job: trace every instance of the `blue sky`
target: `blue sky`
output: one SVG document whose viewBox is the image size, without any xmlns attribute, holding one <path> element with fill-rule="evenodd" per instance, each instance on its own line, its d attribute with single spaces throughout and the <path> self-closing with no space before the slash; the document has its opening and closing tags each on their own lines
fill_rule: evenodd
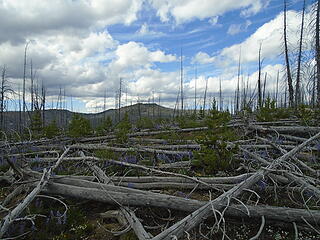
<svg viewBox="0 0 320 240">
<path fill-rule="evenodd" d="M 223 91 L 226 99 L 234 93 L 237 76 L 237 64 L 241 47 L 242 75 L 248 79 L 253 90 L 256 80 L 258 48 L 262 42 L 263 69 L 268 75 L 268 90 L 272 93 L 278 69 L 282 74 L 283 65 L 281 39 L 283 0 L 171 0 L 54 0 L 2 0 L 0 4 L 0 19 L 2 23 L 0 27 L 0 65 L 7 65 L 7 75 L 16 91 L 21 88 L 23 64 L 23 52 L 26 42 L 30 42 L 28 49 L 28 59 L 33 61 L 39 84 L 44 84 L 47 89 L 48 102 L 56 101 L 60 88 L 65 90 L 69 108 L 72 95 L 74 110 L 85 112 L 101 111 L 103 106 L 103 96 L 107 93 L 107 108 L 114 107 L 115 98 L 118 92 L 119 79 L 122 78 L 125 92 L 122 96 L 123 105 L 142 101 L 146 102 L 154 95 L 161 98 L 163 105 L 173 107 L 179 87 L 180 63 L 180 52 L 182 48 L 183 58 L 186 106 L 193 107 L 191 99 L 196 80 L 199 102 L 203 94 L 206 78 L 208 80 L 210 96 L 217 96 L 219 80 L 221 78 Z M 297 43 L 303 0 L 288 0 L 289 43 L 294 48 Z M 197 79 L 195 79 L 195 65 L 197 69 Z M 307 18 L 311 18 L 312 14 L 308 11 Z"/>
</svg>

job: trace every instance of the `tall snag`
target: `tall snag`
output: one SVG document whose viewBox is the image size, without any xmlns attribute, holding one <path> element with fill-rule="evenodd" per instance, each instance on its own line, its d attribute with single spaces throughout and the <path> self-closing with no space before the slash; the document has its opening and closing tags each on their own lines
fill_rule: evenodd
<svg viewBox="0 0 320 240">
<path fill-rule="evenodd" d="M 294 93 L 292 79 L 290 66 L 288 50 L 287 33 L 287 17 L 286 19 L 287 11 L 287 2 L 288 1 L 284 0 L 284 18 L 283 16 L 284 22 L 284 40 L 285 54 L 285 58 L 286 70 L 288 86 L 289 96 L 289 107 L 292 107 L 294 104 Z"/>
<path fill-rule="evenodd" d="M 14 92 L 9 85 L 9 83 L 6 77 L 6 66 L 3 66 L 1 76 L 0 96 L 0 129 L 5 129 L 4 112 L 4 111 L 6 108 L 7 94 L 11 93 L 15 93 Z"/>
<path fill-rule="evenodd" d="M 295 100 L 295 106 L 297 107 L 301 102 L 301 92 L 300 79 L 301 63 L 302 51 L 303 35 L 304 27 L 304 23 L 305 7 L 306 1 L 304 0 L 303 5 L 302 15 L 301 26 L 300 34 L 299 47 L 298 59 L 297 66 L 296 86 L 295 93 L 296 93 Z"/>
<path fill-rule="evenodd" d="M 259 50 L 258 65 L 259 63 L 258 68 L 259 68 L 258 73 L 258 108 L 261 109 L 262 105 L 262 99 L 261 82 L 261 64 L 262 66 L 261 57 L 261 53 L 262 43 L 260 43 Z"/>
<path fill-rule="evenodd" d="M 319 27 L 320 21 L 320 0 L 317 1 L 316 18 L 316 37 L 315 41 L 316 47 L 315 45 L 316 55 L 316 72 L 317 90 L 317 102 L 318 108 L 320 105 L 320 41 L 319 36 L 320 38 L 319 30 L 320 32 L 320 25 Z"/>
</svg>

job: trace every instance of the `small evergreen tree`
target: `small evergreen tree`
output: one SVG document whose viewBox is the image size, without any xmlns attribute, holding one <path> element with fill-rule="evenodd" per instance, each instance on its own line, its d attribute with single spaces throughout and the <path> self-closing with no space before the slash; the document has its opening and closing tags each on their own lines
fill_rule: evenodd
<svg viewBox="0 0 320 240">
<path fill-rule="evenodd" d="M 51 123 L 44 128 L 44 133 L 45 137 L 50 138 L 52 138 L 59 135 L 60 133 L 59 129 L 57 125 L 56 120 L 53 120 Z"/>
<path fill-rule="evenodd" d="M 98 135 L 103 135 L 111 131 L 112 127 L 112 120 L 110 116 L 109 116 L 97 127 L 96 131 L 97 130 Z"/>
<path fill-rule="evenodd" d="M 76 138 L 81 137 L 87 136 L 91 134 L 92 130 L 89 120 L 83 117 L 79 114 L 74 114 L 71 121 L 69 125 L 69 136 Z"/>
<path fill-rule="evenodd" d="M 37 110 L 32 114 L 30 128 L 32 133 L 35 138 L 39 138 L 41 136 L 42 132 L 42 125 L 41 114 L 40 110 Z"/>
<path fill-rule="evenodd" d="M 209 129 L 207 133 L 197 139 L 197 142 L 203 145 L 200 152 L 196 152 L 195 159 L 193 162 L 194 166 L 200 167 L 208 174 L 216 173 L 218 171 L 223 171 L 232 169 L 237 162 L 233 158 L 234 153 L 237 151 L 236 148 L 232 149 L 228 149 L 228 141 L 232 141 L 236 139 L 236 135 L 233 130 L 227 127 L 227 123 L 229 122 L 231 118 L 229 112 L 222 112 L 217 110 L 215 101 L 213 101 L 212 106 L 206 117 L 205 122 Z"/>
<path fill-rule="evenodd" d="M 118 142 L 121 143 L 126 143 L 128 140 L 128 134 L 130 131 L 132 126 L 129 120 L 129 119 L 127 112 L 121 122 L 117 125 L 116 130 L 116 137 Z"/>
</svg>

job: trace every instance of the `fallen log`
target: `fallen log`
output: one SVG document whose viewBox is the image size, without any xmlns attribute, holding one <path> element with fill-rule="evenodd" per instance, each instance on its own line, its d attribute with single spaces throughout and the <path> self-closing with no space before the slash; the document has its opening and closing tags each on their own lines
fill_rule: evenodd
<svg viewBox="0 0 320 240">
<path fill-rule="evenodd" d="M 40 180 L 35 187 L 26 197 L 22 202 L 11 211 L 9 213 L 2 221 L 0 231 L 0 238 L 2 238 L 5 234 L 8 231 L 9 227 L 13 222 L 24 210 L 33 200 L 36 196 L 37 194 L 41 192 L 48 182 L 51 176 L 53 171 L 56 169 L 63 159 L 65 155 L 66 155 L 70 148 L 67 148 L 64 152 L 57 160 L 57 161 L 54 166 L 53 166 L 48 170 L 44 169 L 42 176 Z"/>
<path fill-rule="evenodd" d="M 292 156 L 291 159 L 302 168 L 307 171 L 308 171 L 314 175 L 317 176 L 319 176 L 319 172 L 310 167 L 306 164 L 298 159 L 294 156 Z M 265 142 L 269 144 L 274 148 L 281 152 L 282 154 L 286 154 L 288 152 L 280 146 L 267 139 L 263 138 L 257 136 L 257 140 L 258 139 Z"/>
<path fill-rule="evenodd" d="M 153 240 L 168 239 L 168 240 L 174 237 L 178 238 L 183 235 L 184 232 L 187 232 L 199 224 L 205 219 L 209 217 L 212 213 L 212 208 L 218 211 L 222 209 L 221 205 L 227 205 L 231 198 L 234 198 L 241 194 L 243 190 L 251 187 L 269 173 L 271 169 L 275 167 L 279 163 L 285 161 L 289 158 L 294 155 L 306 146 L 311 142 L 320 137 L 320 130 L 319 133 L 312 137 L 307 140 L 282 156 L 274 160 L 269 166 L 269 167 L 263 170 L 259 170 L 246 180 L 231 189 L 192 213 L 172 226 L 153 238 Z"/>
<path fill-rule="evenodd" d="M 131 137 L 133 138 L 129 138 L 129 142 L 141 143 L 145 143 L 166 144 L 185 144 L 197 144 L 196 141 L 192 140 L 172 140 L 160 139 L 142 138 L 135 138 Z"/>
<path fill-rule="evenodd" d="M 117 152 L 134 152 L 151 153 L 164 154 L 169 155 L 173 155 L 190 156 L 190 152 L 186 151 L 174 151 L 164 150 L 154 149 L 146 147 L 134 147 L 128 148 L 114 147 L 103 144 L 75 144 L 71 146 L 71 149 L 79 149 L 92 150 L 96 150 L 100 149 L 109 150 Z"/>
<path fill-rule="evenodd" d="M 301 134 L 312 133 L 316 133 L 320 132 L 320 127 L 314 127 L 296 126 L 269 126 L 264 127 L 257 125 L 249 125 L 249 129 L 259 131 L 270 132 L 289 133 L 297 133 Z"/>
<path fill-rule="evenodd" d="M 196 128 L 192 128 L 178 129 L 165 130 L 159 131 L 155 131 L 139 132 L 133 133 L 126 135 L 129 137 L 150 136 L 162 134 L 166 134 L 175 132 L 177 133 L 190 132 L 199 131 L 203 131 L 208 130 L 208 127 L 200 127 Z M 104 140 L 113 139 L 117 137 L 113 134 L 107 136 L 93 137 L 80 139 L 79 141 L 82 142 L 102 141 Z"/>
<path fill-rule="evenodd" d="M 157 196 L 150 192 L 146 192 L 145 195 L 128 193 L 120 193 L 107 190 L 81 187 L 55 183 L 49 183 L 43 191 L 47 194 L 61 195 L 67 197 L 73 197 L 79 199 L 85 199 L 108 203 L 109 204 L 118 206 L 117 201 L 123 205 L 130 206 L 153 207 L 162 207 L 187 212 L 192 212 L 198 209 L 208 202 L 187 199 L 179 197 L 175 197 L 164 194 L 157 195 Z M 261 205 L 254 206 L 246 205 L 246 208 L 242 205 L 232 205 L 226 209 L 225 215 L 228 217 L 241 218 L 260 218 L 264 216 L 268 219 L 276 221 L 292 223 L 293 222 L 302 223 L 304 222 L 303 218 L 312 224 L 316 224 L 320 222 L 320 211 L 316 210 L 297 209 L 282 207 L 277 207 Z M 246 209 L 247 207 L 250 214 L 248 215 Z"/>
<path fill-rule="evenodd" d="M 138 219 L 133 211 L 129 208 L 121 205 L 120 210 L 125 217 L 129 224 L 136 234 L 139 240 L 146 240 L 151 239 L 152 235 L 148 234 L 145 230 L 139 219 Z M 114 185 L 110 178 L 97 166 L 93 163 L 91 162 L 87 162 L 87 164 L 101 182 L 107 184 Z M 79 152 L 80 156 L 85 157 L 84 153 L 83 152 Z"/>
</svg>

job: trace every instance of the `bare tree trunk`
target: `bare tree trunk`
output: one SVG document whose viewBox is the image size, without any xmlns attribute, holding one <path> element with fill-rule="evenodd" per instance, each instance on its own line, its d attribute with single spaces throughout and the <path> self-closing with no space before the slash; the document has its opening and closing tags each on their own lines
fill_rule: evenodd
<svg viewBox="0 0 320 240">
<path fill-rule="evenodd" d="M 30 76 L 31 84 L 30 88 L 31 96 L 31 112 L 33 112 L 34 108 L 34 98 L 33 94 L 34 96 L 33 87 L 33 79 L 34 81 L 33 67 L 32 58 L 30 61 Z"/>
<path fill-rule="evenodd" d="M 262 43 L 260 43 L 259 52 L 258 69 L 259 67 L 258 74 L 258 106 L 260 110 L 262 106 L 262 98 L 261 83 L 261 53 Z"/>
<path fill-rule="evenodd" d="M 182 49 L 181 47 L 180 66 L 180 82 L 181 98 L 181 116 L 183 115 L 184 107 L 184 97 L 183 93 L 184 95 L 183 90 L 183 62 Z"/>
<path fill-rule="evenodd" d="M 300 39 L 299 48 L 297 68 L 296 86 L 295 93 L 296 91 L 295 102 L 295 106 L 297 107 L 301 102 L 300 76 L 301 66 L 302 48 L 303 39 L 304 21 L 305 9 L 306 1 L 304 0 L 303 4 L 302 17 L 301 24 Z"/>
<path fill-rule="evenodd" d="M 316 61 L 316 68 L 317 90 L 317 104 L 319 108 L 320 106 L 320 38 L 320 32 L 319 34 L 320 28 L 320 0 L 317 1 L 317 6 L 316 23 Z"/>
<path fill-rule="evenodd" d="M 22 116 L 21 101 L 20 86 L 19 87 L 18 91 L 19 93 L 19 102 L 18 100 L 19 106 L 19 132 L 21 135 L 22 131 Z"/>
<path fill-rule="evenodd" d="M 237 113 L 240 109 L 239 108 L 240 88 L 240 82 L 241 66 L 241 46 L 240 48 L 239 58 L 238 65 L 238 74 L 237 83 L 236 98 L 236 111 Z"/>
<path fill-rule="evenodd" d="M 45 125 L 45 113 L 46 107 L 45 109 L 46 97 L 46 90 L 42 82 L 42 105 L 41 103 L 42 107 L 42 127 L 46 126 Z"/>
<path fill-rule="evenodd" d="M 263 94 L 262 101 L 262 105 L 264 105 L 265 101 L 265 97 L 266 85 L 267 77 L 267 73 L 265 73 L 264 83 L 263 88 Z"/>
<path fill-rule="evenodd" d="M 275 98 L 276 102 L 276 106 L 278 107 L 278 97 L 279 83 L 279 69 L 277 73 L 276 88 L 276 94 Z"/>
<path fill-rule="evenodd" d="M 107 91 L 105 88 L 104 94 L 104 98 L 103 113 L 103 119 L 106 120 L 106 111 L 105 113 L 106 109 L 106 91 Z"/>
<path fill-rule="evenodd" d="M 206 101 L 207 94 L 208 82 L 208 78 L 206 78 L 206 83 L 204 95 L 203 110 L 204 115 L 205 115 L 205 111 Z"/>
<path fill-rule="evenodd" d="M 120 78 L 119 85 L 119 92 L 118 107 L 118 120 L 120 123 L 121 117 L 121 102 L 122 86 L 122 78 Z"/>
<path fill-rule="evenodd" d="M 26 78 L 26 73 L 27 57 L 27 50 L 29 42 L 25 45 L 24 56 L 24 62 L 23 79 L 23 119 L 25 122 L 25 117 L 26 105 L 25 96 L 26 88 L 25 90 L 26 84 L 25 86 Z"/>
<path fill-rule="evenodd" d="M 222 111 L 223 109 L 222 94 L 221 79 L 220 77 L 219 80 L 219 110 Z"/>
<path fill-rule="evenodd" d="M 287 9 L 287 2 L 288 1 L 284 0 L 284 39 L 285 53 L 285 57 L 287 76 L 288 85 L 289 95 L 289 107 L 292 107 L 294 104 L 294 92 L 293 88 L 291 72 L 289 58 L 288 50 L 287 33 L 287 21 L 286 17 Z"/>
<path fill-rule="evenodd" d="M 5 93 L 5 87 L 6 89 L 5 85 L 6 73 L 6 67 L 4 66 L 2 70 L 1 86 L 1 90 L 0 95 L 1 93 L 0 106 L 0 129 L 4 129 L 4 109 Z"/>
<path fill-rule="evenodd" d="M 197 102 L 197 66 L 196 64 L 195 71 L 195 84 L 194 99 L 194 107 L 195 105 L 194 109 L 194 113 L 196 116 Z"/>
</svg>

